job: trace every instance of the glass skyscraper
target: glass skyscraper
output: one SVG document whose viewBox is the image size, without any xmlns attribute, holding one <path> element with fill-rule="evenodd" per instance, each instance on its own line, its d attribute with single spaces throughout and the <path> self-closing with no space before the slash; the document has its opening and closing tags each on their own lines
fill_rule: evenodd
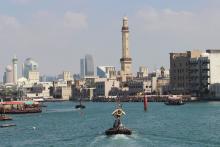
<svg viewBox="0 0 220 147">
<path fill-rule="evenodd" d="M 85 54 L 85 76 L 94 76 L 94 63 L 92 55 L 87 54 L 86 56 Z"/>
</svg>

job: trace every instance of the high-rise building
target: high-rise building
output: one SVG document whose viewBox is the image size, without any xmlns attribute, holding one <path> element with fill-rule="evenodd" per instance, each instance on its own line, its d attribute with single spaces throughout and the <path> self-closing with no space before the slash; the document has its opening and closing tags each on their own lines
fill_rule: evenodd
<svg viewBox="0 0 220 147">
<path fill-rule="evenodd" d="M 5 70 L 4 77 L 4 83 L 13 83 L 14 82 L 13 79 L 13 67 L 10 65 L 8 65 Z"/>
<path fill-rule="evenodd" d="M 94 63 L 92 55 L 87 54 L 85 57 L 85 76 L 94 76 Z"/>
<path fill-rule="evenodd" d="M 14 56 L 13 60 L 12 58 L 13 68 L 13 81 L 16 85 L 17 83 L 18 71 L 17 66 L 18 60 L 16 56 Z"/>
<path fill-rule="evenodd" d="M 28 80 L 29 72 L 33 72 L 34 70 L 34 72 L 38 71 L 38 63 L 31 58 L 27 58 L 24 63 L 23 66 L 22 72 L 22 76 L 27 78 Z"/>
<path fill-rule="evenodd" d="M 122 31 L 121 29 L 122 35 L 122 58 L 120 59 L 121 65 L 121 79 L 122 81 L 126 81 L 132 79 L 132 68 L 131 66 L 132 62 L 132 58 L 130 57 L 129 44 L 129 34 L 128 19 L 129 18 L 125 17 L 123 19 Z"/>
<path fill-rule="evenodd" d="M 80 78 L 84 78 L 85 74 L 85 61 L 82 57 L 82 59 L 80 59 Z"/>
</svg>

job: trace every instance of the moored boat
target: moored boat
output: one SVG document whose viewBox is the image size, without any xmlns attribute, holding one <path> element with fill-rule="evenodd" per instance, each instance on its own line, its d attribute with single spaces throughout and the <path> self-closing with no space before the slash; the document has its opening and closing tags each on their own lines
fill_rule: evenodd
<svg viewBox="0 0 220 147">
<path fill-rule="evenodd" d="M 41 113 L 42 111 L 42 110 L 38 102 L 28 101 L 9 101 L 7 102 L 0 102 L 0 105 L 2 105 L 3 109 L 0 109 L 0 113 L 9 114 L 16 114 L 33 113 Z"/>
<path fill-rule="evenodd" d="M 0 117 L 0 121 L 3 121 L 12 120 L 12 118 L 8 116 L 4 115 L 1 115 Z"/>
<path fill-rule="evenodd" d="M 185 104 L 182 99 L 182 96 L 180 96 L 172 95 L 171 97 L 170 95 L 165 103 L 167 105 L 184 105 Z"/>
</svg>

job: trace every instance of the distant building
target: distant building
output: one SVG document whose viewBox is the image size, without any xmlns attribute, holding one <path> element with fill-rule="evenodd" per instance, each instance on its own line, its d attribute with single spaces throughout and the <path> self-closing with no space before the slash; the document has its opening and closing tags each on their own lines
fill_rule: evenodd
<svg viewBox="0 0 220 147">
<path fill-rule="evenodd" d="M 10 65 L 8 65 L 5 70 L 4 76 L 4 80 L 3 80 L 5 84 L 8 83 L 13 83 L 14 82 L 13 79 L 13 67 Z"/>
<path fill-rule="evenodd" d="M 95 86 L 95 96 L 98 97 L 103 97 L 108 98 L 110 96 L 110 92 L 113 87 L 118 87 L 119 89 L 119 81 L 114 80 L 110 80 L 106 78 L 100 78 L 100 79 L 96 81 Z"/>
<path fill-rule="evenodd" d="M 139 68 L 139 72 L 137 72 L 137 78 L 143 78 L 148 77 L 148 71 L 147 67 L 142 66 L 140 67 Z"/>
<path fill-rule="evenodd" d="M 18 60 L 16 56 L 14 56 L 13 60 L 12 58 L 13 68 L 13 81 L 16 85 L 17 83 L 18 73 L 18 69 L 17 65 L 18 67 L 17 63 L 18 65 Z"/>
<path fill-rule="evenodd" d="M 191 58 L 198 58 L 203 53 L 200 51 L 188 51 L 184 53 L 170 53 L 170 84 L 173 92 L 176 93 L 181 94 L 185 94 L 190 92 L 190 86 L 189 81 L 190 83 L 189 69 L 190 65 L 189 64 Z"/>
<path fill-rule="evenodd" d="M 53 94 L 54 98 L 57 98 L 65 100 L 70 100 L 72 96 L 72 82 L 70 81 L 60 81 L 56 82 L 53 82 Z"/>
<path fill-rule="evenodd" d="M 116 78 L 116 71 L 114 66 L 98 66 L 97 69 L 97 76 L 100 78 Z"/>
<path fill-rule="evenodd" d="M 85 74 L 85 59 L 80 59 L 80 77 L 83 78 L 84 78 Z"/>
<path fill-rule="evenodd" d="M 34 83 L 40 82 L 40 76 L 38 71 L 29 71 L 28 74 L 28 78 L 29 82 Z"/>
<path fill-rule="evenodd" d="M 22 76 L 28 79 L 29 72 L 31 72 L 36 71 L 34 72 L 38 71 L 38 63 L 31 58 L 27 58 L 24 63 L 23 65 Z"/>
<path fill-rule="evenodd" d="M 73 78 L 71 74 L 72 73 L 68 71 L 64 71 L 63 74 L 63 80 L 65 81 L 69 81 L 73 80 Z"/>
<path fill-rule="evenodd" d="M 94 76 L 94 63 L 92 55 L 87 54 L 85 57 L 85 76 Z"/>
</svg>

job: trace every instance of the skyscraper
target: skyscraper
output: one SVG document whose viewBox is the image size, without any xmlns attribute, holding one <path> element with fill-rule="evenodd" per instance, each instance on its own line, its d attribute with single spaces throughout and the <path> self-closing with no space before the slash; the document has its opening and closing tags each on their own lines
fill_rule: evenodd
<svg viewBox="0 0 220 147">
<path fill-rule="evenodd" d="M 80 59 L 80 78 L 84 78 L 85 74 L 85 61 L 82 57 L 82 59 Z"/>
<path fill-rule="evenodd" d="M 29 72 L 38 71 L 38 63 L 31 58 L 27 58 L 24 63 L 23 65 L 22 76 L 27 78 L 28 80 Z"/>
<path fill-rule="evenodd" d="M 92 55 L 87 54 L 85 57 L 85 76 L 94 76 L 94 64 Z"/>
<path fill-rule="evenodd" d="M 13 79 L 13 67 L 10 65 L 9 65 L 5 68 L 4 79 L 4 83 L 13 83 L 14 82 Z"/>
<path fill-rule="evenodd" d="M 13 68 L 13 81 L 16 85 L 17 83 L 17 78 L 18 74 L 17 67 L 18 60 L 15 55 L 13 59 L 12 58 Z"/>
<path fill-rule="evenodd" d="M 121 29 L 122 35 L 122 58 L 120 59 L 121 65 L 121 75 L 122 81 L 126 81 L 132 78 L 132 68 L 131 70 L 132 58 L 130 57 L 129 46 L 129 34 L 128 19 L 129 18 L 125 17 L 123 19 L 122 31 Z"/>
</svg>

